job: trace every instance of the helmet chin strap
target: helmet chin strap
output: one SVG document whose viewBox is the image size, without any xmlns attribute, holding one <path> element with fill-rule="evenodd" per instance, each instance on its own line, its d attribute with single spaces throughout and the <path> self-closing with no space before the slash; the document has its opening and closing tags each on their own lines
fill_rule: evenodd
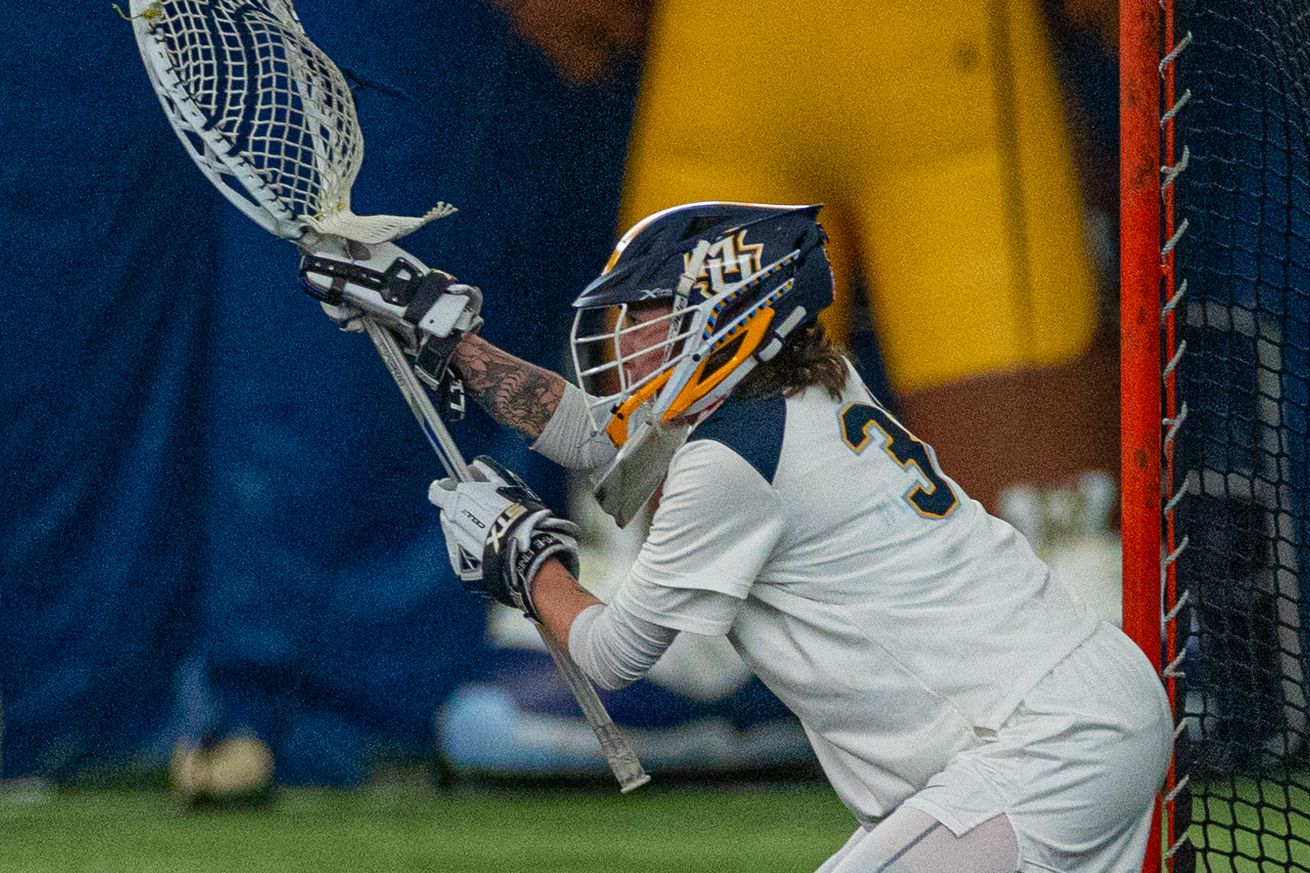
<svg viewBox="0 0 1310 873">
<path fill-rule="evenodd" d="M 620 527 L 625 527 L 641 510 L 653 495 L 664 478 L 673 455 L 685 442 L 692 428 L 713 413 L 727 398 L 720 398 L 701 411 L 682 416 L 665 426 L 652 419 L 652 404 L 648 402 L 634 412 L 629 439 L 604 471 L 594 479 L 594 494 L 603 511 L 612 516 Z"/>
</svg>

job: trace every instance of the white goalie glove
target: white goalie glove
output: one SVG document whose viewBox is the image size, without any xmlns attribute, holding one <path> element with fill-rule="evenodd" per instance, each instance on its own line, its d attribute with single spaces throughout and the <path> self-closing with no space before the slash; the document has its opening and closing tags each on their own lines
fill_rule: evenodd
<svg viewBox="0 0 1310 873">
<path fill-rule="evenodd" d="M 440 384 L 455 345 L 464 334 L 476 332 L 481 326 L 481 291 L 440 270 L 431 269 L 393 242 L 370 245 L 337 238 L 322 238 L 314 248 L 303 252 L 300 272 L 304 289 L 321 303 L 325 312 L 347 331 L 361 331 L 360 315 L 370 315 L 395 332 L 405 341 L 406 352 L 414 357 L 418 375 L 435 388 Z"/>
<path fill-rule="evenodd" d="M 429 490 L 429 500 L 438 507 L 450 562 L 466 588 L 523 611 L 530 619 L 540 620 L 530 589 L 536 573 L 549 558 L 557 558 L 576 577 L 578 570 L 577 545 L 578 528 L 572 522 L 555 517 L 520 477 L 487 457 L 479 456 L 468 468 L 474 478 L 465 482 L 447 478 L 433 482 Z"/>
</svg>

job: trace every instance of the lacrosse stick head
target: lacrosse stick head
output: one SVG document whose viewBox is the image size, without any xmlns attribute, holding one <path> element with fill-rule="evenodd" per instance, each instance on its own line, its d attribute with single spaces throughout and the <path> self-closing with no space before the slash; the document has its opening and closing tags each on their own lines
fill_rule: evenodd
<svg viewBox="0 0 1310 873">
<path fill-rule="evenodd" d="M 455 210 L 443 203 L 418 218 L 382 215 L 356 216 L 350 209 L 351 190 L 363 159 L 363 140 L 351 91 L 337 65 L 306 36 L 290 0 L 130 0 L 133 27 L 149 78 L 179 139 L 204 174 L 232 203 L 270 232 L 287 239 L 303 240 L 307 234 L 332 235 L 376 245 L 399 237 Z"/>
</svg>

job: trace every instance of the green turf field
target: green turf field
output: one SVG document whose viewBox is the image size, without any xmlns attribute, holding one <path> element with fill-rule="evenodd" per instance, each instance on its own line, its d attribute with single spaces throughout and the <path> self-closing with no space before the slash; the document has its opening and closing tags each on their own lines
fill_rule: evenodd
<svg viewBox="0 0 1310 873">
<path fill-rule="evenodd" d="M 389 788 L 345 792 L 285 790 L 270 809 L 179 816 L 164 793 L 104 790 L 61 792 L 38 802 L 0 795 L 0 873 L 260 873 L 369 873 L 529 871 L 533 873 L 643 871 L 677 873 L 757 873 L 811 871 L 846 840 L 855 824 L 829 788 L 805 786 L 731 790 L 647 789 L 627 797 L 601 791 L 475 792 L 444 794 L 429 790 Z"/>
<path fill-rule="evenodd" d="M 1209 785 L 1194 799 L 1192 841 L 1205 860 L 1197 868 L 1212 873 L 1272 873 L 1276 871 L 1296 871 L 1310 873 L 1310 791 L 1306 787 L 1310 782 L 1304 773 L 1289 778 L 1262 782 L 1245 777 Z"/>
<path fill-rule="evenodd" d="M 0 873 L 352 873 L 531 871 L 535 873 L 611 873 L 628 870 L 655 873 L 759 873 L 812 871 L 848 837 L 855 824 L 826 786 L 773 786 L 756 789 L 647 788 L 627 798 L 610 791 L 566 789 L 440 792 L 423 788 L 376 788 L 350 792 L 283 790 L 274 806 L 263 810 L 179 815 L 163 792 L 138 790 L 73 790 L 36 798 L 0 794 Z M 1212 786 L 1196 812 L 1209 826 L 1193 830 L 1195 844 L 1209 849 L 1197 869 L 1219 873 L 1266 873 L 1310 870 L 1310 794 L 1241 779 L 1229 787 Z"/>
</svg>

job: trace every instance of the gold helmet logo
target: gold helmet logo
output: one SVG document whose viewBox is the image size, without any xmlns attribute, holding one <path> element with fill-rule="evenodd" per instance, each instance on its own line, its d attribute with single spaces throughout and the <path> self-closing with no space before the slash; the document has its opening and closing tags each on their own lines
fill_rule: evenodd
<svg viewBox="0 0 1310 873">
<path fill-rule="evenodd" d="M 718 293 L 728 287 L 760 271 L 764 246 L 760 244 L 747 244 L 746 239 L 747 231 L 743 229 L 716 242 L 710 247 L 701 270 L 692 289 L 703 298 Z M 684 270 L 689 268 L 692 255 L 684 252 Z"/>
</svg>

